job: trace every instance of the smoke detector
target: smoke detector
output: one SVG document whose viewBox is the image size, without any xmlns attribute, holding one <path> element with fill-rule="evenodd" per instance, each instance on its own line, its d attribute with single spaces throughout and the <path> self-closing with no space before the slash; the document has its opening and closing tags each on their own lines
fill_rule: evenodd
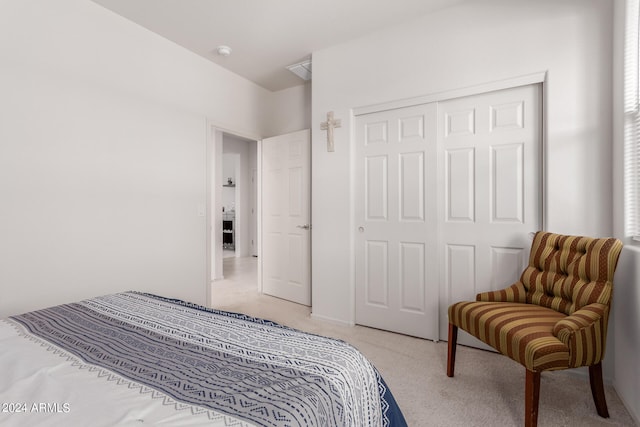
<svg viewBox="0 0 640 427">
<path fill-rule="evenodd" d="M 219 46 L 218 46 L 216 50 L 219 56 L 227 57 L 231 54 L 232 50 L 229 46 L 223 45 Z"/>
<path fill-rule="evenodd" d="M 293 73 L 299 77 L 306 81 L 311 80 L 312 76 L 312 63 L 311 59 L 307 59 L 307 60 L 294 64 L 287 66 L 286 68 Z"/>
</svg>

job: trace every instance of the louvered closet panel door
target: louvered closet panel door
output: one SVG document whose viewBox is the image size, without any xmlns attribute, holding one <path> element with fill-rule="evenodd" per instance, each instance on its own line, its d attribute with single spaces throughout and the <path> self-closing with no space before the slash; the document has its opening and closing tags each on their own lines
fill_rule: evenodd
<svg viewBox="0 0 640 427">
<path fill-rule="evenodd" d="M 541 105 L 540 85 L 530 85 L 442 102 L 438 107 L 438 149 L 442 184 L 439 188 L 439 204 L 443 209 L 440 224 L 441 242 L 439 247 L 441 288 L 440 321 L 440 338 L 447 339 L 447 308 L 451 303 L 462 300 L 474 300 L 477 292 L 501 289 L 515 282 L 528 262 L 528 252 L 531 242 L 529 233 L 540 229 L 542 220 L 541 209 Z M 461 332 L 460 343 L 482 347 L 480 342 Z"/>
<path fill-rule="evenodd" d="M 438 293 L 436 247 L 436 108 L 435 104 L 419 106 L 363 115 L 356 118 L 356 228 L 355 232 L 356 274 L 356 322 L 359 324 L 429 339 L 438 339 Z"/>
</svg>

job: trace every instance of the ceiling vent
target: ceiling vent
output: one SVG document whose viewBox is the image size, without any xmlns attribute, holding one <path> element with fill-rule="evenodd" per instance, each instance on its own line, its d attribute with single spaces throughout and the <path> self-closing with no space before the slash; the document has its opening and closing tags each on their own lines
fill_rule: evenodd
<svg viewBox="0 0 640 427">
<path fill-rule="evenodd" d="M 306 60 L 292 65 L 287 66 L 286 68 L 293 73 L 299 77 L 306 81 L 311 80 L 312 74 L 312 62 L 310 58 Z"/>
</svg>

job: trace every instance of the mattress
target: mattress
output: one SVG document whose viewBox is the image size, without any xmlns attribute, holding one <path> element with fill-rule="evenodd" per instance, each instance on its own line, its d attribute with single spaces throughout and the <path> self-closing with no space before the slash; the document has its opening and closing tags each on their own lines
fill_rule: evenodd
<svg viewBox="0 0 640 427">
<path fill-rule="evenodd" d="M 146 425 L 191 426 L 405 426 L 406 422 L 394 398 L 378 371 L 357 349 L 343 341 L 306 333 L 263 319 L 207 308 L 183 301 L 137 292 L 124 292 L 34 311 L 0 320 L 0 367 L 0 426 L 139 426 Z"/>
</svg>

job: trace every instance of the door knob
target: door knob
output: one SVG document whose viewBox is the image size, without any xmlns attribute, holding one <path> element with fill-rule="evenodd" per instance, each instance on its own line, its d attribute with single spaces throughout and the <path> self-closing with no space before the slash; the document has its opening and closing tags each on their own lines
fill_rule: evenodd
<svg viewBox="0 0 640 427">
<path fill-rule="evenodd" d="M 310 230 L 311 229 L 311 225 L 309 224 L 306 224 L 302 225 L 298 225 L 295 227 L 307 230 Z"/>
</svg>

